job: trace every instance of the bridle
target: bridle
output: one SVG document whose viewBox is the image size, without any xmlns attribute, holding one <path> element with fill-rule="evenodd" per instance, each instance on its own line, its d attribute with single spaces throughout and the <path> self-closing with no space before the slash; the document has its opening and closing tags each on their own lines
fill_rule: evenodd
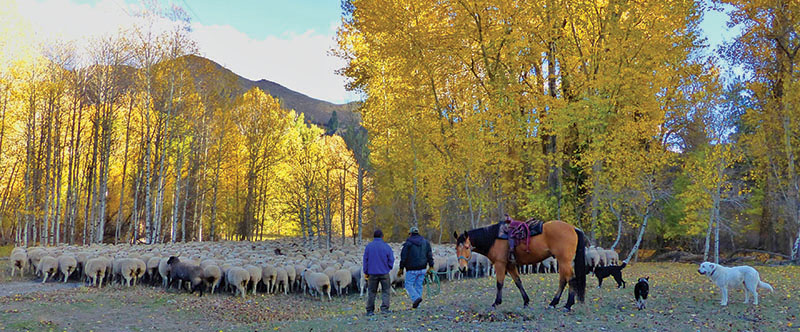
<svg viewBox="0 0 800 332">
<path fill-rule="evenodd" d="M 464 248 L 469 250 L 469 255 L 468 257 L 462 256 L 458 256 L 458 259 L 459 261 L 464 260 L 468 264 L 472 256 L 472 248 L 470 245 L 464 244 Z"/>
</svg>

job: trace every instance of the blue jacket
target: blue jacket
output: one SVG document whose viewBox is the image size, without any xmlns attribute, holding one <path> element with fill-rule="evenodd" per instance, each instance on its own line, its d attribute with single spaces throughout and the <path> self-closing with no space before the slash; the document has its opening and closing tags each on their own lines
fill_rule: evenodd
<svg viewBox="0 0 800 332">
<path fill-rule="evenodd" d="M 388 274 L 392 269 L 394 262 L 394 256 L 391 247 L 380 238 L 376 238 L 366 246 L 363 258 L 363 273 L 370 275 L 381 275 Z"/>
</svg>

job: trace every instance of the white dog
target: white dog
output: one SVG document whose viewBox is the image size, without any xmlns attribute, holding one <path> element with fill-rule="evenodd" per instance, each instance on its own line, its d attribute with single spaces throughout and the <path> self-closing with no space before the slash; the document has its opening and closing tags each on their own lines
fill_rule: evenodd
<svg viewBox="0 0 800 332">
<path fill-rule="evenodd" d="M 721 305 L 726 307 L 728 300 L 728 287 L 734 287 L 744 284 L 745 289 L 745 298 L 744 303 L 748 303 L 748 294 L 752 293 L 754 300 L 753 304 L 758 305 L 758 297 L 757 288 L 760 287 L 774 291 L 771 285 L 761 281 L 757 270 L 749 266 L 725 267 L 718 264 L 707 262 L 702 262 L 698 270 L 700 274 L 706 275 L 720 287 L 722 295 Z"/>
</svg>

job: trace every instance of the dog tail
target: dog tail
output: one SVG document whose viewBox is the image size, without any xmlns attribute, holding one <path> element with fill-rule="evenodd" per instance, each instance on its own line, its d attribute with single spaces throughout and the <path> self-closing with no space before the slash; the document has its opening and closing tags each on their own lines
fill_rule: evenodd
<svg viewBox="0 0 800 332">
<path fill-rule="evenodd" d="M 774 292 L 774 291 L 773 287 L 769 284 L 765 282 L 761 281 L 759 281 L 758 287 L 759 287 L 763 288 L 768 289 L 772 292 Z"/>
<path fill-rule="evenodd" d="M 623 261 L 622 266 L 621 264 L 620 270 L 625 268 L 627 264 L 627 261 Z"/>
</svg>

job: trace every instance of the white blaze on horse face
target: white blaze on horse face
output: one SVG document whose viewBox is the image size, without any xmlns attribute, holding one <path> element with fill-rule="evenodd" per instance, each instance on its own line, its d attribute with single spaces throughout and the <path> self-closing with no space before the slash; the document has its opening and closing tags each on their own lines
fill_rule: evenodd
<svg viewBox="0 0 800 332">
<path fill-rule="evenodd" d="M 461 269 L 467 269 L 469 261 L 472 255 L 471 249 L 471 245 L 469 239 L 467 238 L 464 243 L 457 245 L 457 252 L 459 267 Z"/>
</svg>

